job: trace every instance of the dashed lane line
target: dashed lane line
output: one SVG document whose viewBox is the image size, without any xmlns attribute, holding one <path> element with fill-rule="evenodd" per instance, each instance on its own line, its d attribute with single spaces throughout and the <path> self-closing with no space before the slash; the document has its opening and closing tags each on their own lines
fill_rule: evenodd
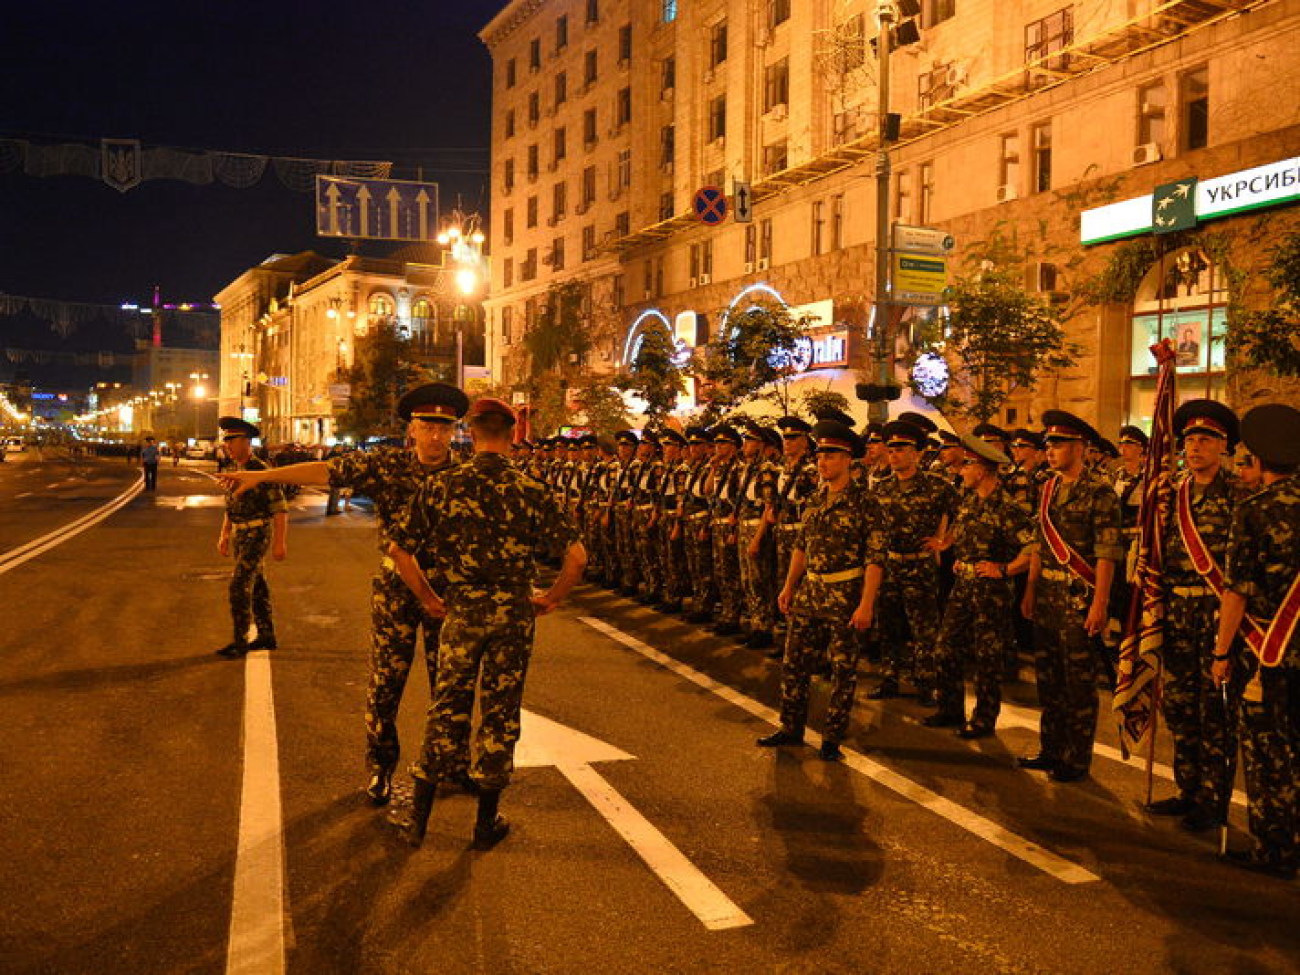
<svg viewBox="0 0 1300 975">
<path fill-rule="evenodd" d="M 1099 881 L 1099 877 L 1081 866 L 1065 859 L 917 783 L 850 748 L 844 748 L 845 764 L 867 777 L 1065 884 L 1078 884 Z M 581 615 L 579 620 L 610 638 L 759 719 L 773 725 L 779 725 L 779 717 L 776 711 L 717 681 L 601 620 Z M 808 738 L 817 745 L 821 737 L 809 731 Z"/>
</svg>

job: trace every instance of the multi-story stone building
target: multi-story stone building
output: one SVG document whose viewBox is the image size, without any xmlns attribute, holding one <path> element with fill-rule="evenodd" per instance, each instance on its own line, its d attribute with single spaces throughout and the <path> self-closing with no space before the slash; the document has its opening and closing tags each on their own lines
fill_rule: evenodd
<svg viewBox="0 0 1300 975">
<path fill-rule="evenodd" d="M 383 321 L 394 324 L 399 335 L 409 339 L 408 356 L 430 379 L 463 380 L 466 367 L 482 370 L 483 358 L 483 319 L 479 284 L 467 295 L 457 286 L 457 266 L 352 256 L 336 262 L 309 251 L 290 256 L 276 255 L 239 276 L 216 296 L 221 308 L 221 353 L 220 410 L 223 415 L 241 415 L 260 424 L 267 443 L 331 444 L 337 435 L 336 417 L 346 404 L 350 388 L 342 373 L 353 365 L 357 342 Z"/>
<path fill-rule="evenodd" d="M 1300 191 L 1300 66 L 1290 54 L 1300 42 L 1300 3 L 1290 0 L 921 0 L 900 5 L 889 109 L 902 118 L 892 152 L 891 221 L 945 229 L 956 239 L 949 277 L 994 254 L 1066 309 L 1069 337 L 1083 349 L 1077 365 L 1009 403 L 1002 422 L 1030 422 L 1048 405 L 1065 404 L 1109 429 L 1147 414 L 1154 384 L 1147 346 L 1158 335 L 1180 342 L 1183 393 L 1249 399 L 1248 376 L 1226 389 L 1224 342 L 1228 306 L 1263 301 L 1259 274 L 1271 241 L 1300 225 L 1294 205 Z M 845 353 L 822 364 L 863 366 L 868 311 L 874 297 L 877 137 L 876 3 L 862 0 L 514 0 L 480 32 L 493 57 L 492 208 L 489 360 L 494 376 L 510 384 L 521 379 L 519 344 L 555 284 L 577 280 L 591 285 L 594 327 L 610 332 L 591 368 L 616 368 L 642 328 L 668 326 L 690 345 L 705 341 L 726 309 L 753 288 L 820 316 L 824 343 Z M 1199 225 L 1172 236 L 1151 237 L 1154 189 L 1198 176 Z M 753 222 L 705 226 L 691 209 L 696 189 L 751 184 Z M 1108 286 L 1081 297 L 1106 269 Z"/>
</svg>

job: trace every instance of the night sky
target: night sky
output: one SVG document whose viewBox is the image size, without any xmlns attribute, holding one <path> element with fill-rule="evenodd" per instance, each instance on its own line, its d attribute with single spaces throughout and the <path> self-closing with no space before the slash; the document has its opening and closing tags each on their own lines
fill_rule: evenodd
<svg viewBox="0 0 1300 975">
<path fill-rule="evenodd" d="M 441 184 L 444 213 L 460 196 L 464 209 L 486 211 L 491 62 L 476 33 L 504 6 L 505 0 L 351 0 L 98 3 L 43 1 L 5 4 L 4 58 L 0 65 L 0 137 L 97 143 L 100 138 L 135 138 L 152 145 L 316 158 L 393 160 L 393 178 L 434 180 Z M 270 169 L 253 189 L 150 180 L 124 194 L 88 177 L 0 173 L 0 293 L 87 302 L 147 301 L 156 283 L 167 300 L 210 301 L 217 290 L 272 253 L 310 249 L 342 257 L 344 244 L 315 237 L 312 194 L 288 190 Z"/>
</svg>

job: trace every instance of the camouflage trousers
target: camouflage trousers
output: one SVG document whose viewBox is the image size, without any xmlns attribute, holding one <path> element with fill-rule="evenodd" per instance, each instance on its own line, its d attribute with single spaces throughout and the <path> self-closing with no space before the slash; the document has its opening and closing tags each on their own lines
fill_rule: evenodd
<svg viewBox="0 0 1300 975">
<path fill-rule="evenodd" d="M 663 587 L 659 549 L 660 545 L 660 530 L 657 522 L 652 525 L 651 520 L 655 514 L 653 506 L 638 506 L 633 510 L 633 523 L 635 538 L 636 559 L 643 593 L 651 598 L 661 596 Z"/>
<path fill-rule="evenodd" d="M 659 553 L 664 589 L 664 596 L 672 604 L 687 598 L 691 593 L 690 576 L 687 563 L 687 548 L 685 523 L 675 516 L 666 518 L 661 522 L 660 545 Z"/>
<path fill-rule="evenodd" d="M 589 554 L 586 575 L 588 579 L 606 581 L 610 578 L 609 531 L 602 525 L 605 508 L 592 504 L 584 508 L 582 523 L 584 546 Z"/>
<path fill-rule="evenodd" d="M 800 526 L 796 524 L 778 524 L 772 528 L 774 537 L 775 565 L 774 585 L 777 593 L 784 587 L 793 553 L 799 537 Z"/>
<path fill-rule="evenodd" d="M 1262 669 L 1259 675 L 1262 693 L 1260 701 L 1243 700 L 1241 704 L 1241 731 L 1242 763 L 1248 799 L 1249 828 L 1260 853 L 1292 866 L 1300 862 L 1300 669 L 1294 661 L 1286 661 L 1280 666 Z"/>
<path fill-rule="evenodd" d="M 922 689 L 931 689 L 935 678 L 935 654 L 940 622 L 938 598 L 938 565 L 933 557 L 900 559 L 891 555 L 886 562 L 878 600 L 877 618 L 882 657 L 882 677 L 896 682 L 908 676 Z"/>
<path fill-rule="evenodd" d="M 264 574 L 264 560 L 271 544 L 272 526 L 267 524 L 232 530 L 231 543 L 234 566 L 228 592 L 235 642 L 240 643 L 247 642 L 250 626 L 256 623 L 258 638 L 275 639 L 270 594 Z"/>
<path fill-rule="evenodd" d="M 615 531 L 615 562 L 617 569 L 613 582 L 626 589 L 635 589 L 641 576 L 638 567 L 636 539 L 633 511 L 629 510 L 625 503 L 620 502 L 612 508 Z"/>
<path fill-rule="evenodd" d="M 831 619 L 792 615 L 783 660 L 781 694 L 781 724 L 784 729 L 801 734 L 807 721 L 811 678 L 826 662 L 830 665 L 832 686 L 823 731 L 823 740 L 838 743 L 846 736 L 855 699 L 861 643 L 846 619 Z"/>
<path fill-rule="evenodd" d="M 526 674 L 536 629 L 530 590 L 490 592 L 465 588 L 449 588 L 446 599 L 448 610 L 440 635 L 438 669 L 420 759 L 411 769 L 412 776 L 431 782 L 454 774 L 463 756 L 470 755 L 469 775 L 484 790 L 501 790 L 508 785 L 514 768 L 513 757 L 520 730 L 520 714 Z M 477 685 L 478 727 L 472 727 Z"/>
<path fill-rule="evenodd" d="M 737 625 L 740 621 L 742 597 L 740 579 L 740 569 L 735 527 L 728 518 L 711 518 L 711 529 L 714 585 L 718 596 L 717 621 L 722 624 Z"/>
<path fill-rule="evenodd" d="M 709 518 L 706 514 L 701 517 L 686 516 L 682 522 L 690 581 L 690 588 L 693 599 L 693 608 L 698 612 L 712 612 L 717 599 L 717 592 L 714 580 L 712 552 L 712 539 Z"/>
<path fill-rule="evenodd" d="M 937 644 L 936 665 L 936 690 L 939 713 L 965 716 L 963 674 L 968 665 L 974 682 L 976 702 L 969 721 L 972 728 L 991 729 L 995 727 L 1001 704 L 1001 680 L 1008 646 L 1012 641 L 1013 585 L 1009 580 L 974 577 L 963 572 L 957 574 L 945 608 Z"/>
<path fill-rule="evenodd" d="M 1173 771 L 1181 795 L 1213 810 L 1227 809 L 1226 802 L 1234 778 L 1237 747 L 1237 717 L 1235 703 L 1225 709 L 1223 697 L 1210 675 L 1217 630 L 1219 599 L 1213 595 L 1198 597 L 1170 595 L 1164 625 L 1163 663 L 1165 675 L 1161 699 L 1162 711 L 1174 742 Z"/>
<path fill-rule="evenodd" d="M 738 541 L 737 547 L 740 575 L 744 598 L 744 614 L 752 630 L 758 632 L 771 632 L 774 627 L 776 611 L 776 591 L 774 587 L 774 546 L 770 532 L 765 534 L 756 556 L 749 555 L 749 549 L 760 528 L 761 518 L 742 519 L 737 527 Z"/>
<path fill-rule="evenodd" d="M 1101 662 L 1101 649 L 1098 641 L 1085 632 L 1084 623 L 1092 597 L 1091 591 L 1081 582 L 1050 580 L 1042 577 L 1037 586 L 1035 614 L 1035 667 L 1038 698 L 1041 709 L 1040 726 L 1041 754 L 1071 770 L 1087 770 L 1091 763 L 1098 713 L 1097 673 Z"/>
<path fill-rule="evenodd" d="M 431 692 L 437 670 L 439 633 L 441 621 L 428 616 L 413 593 L 396 572 L 381 571 L 372 581 L 371 609 L 372 637 L 368 688 L 365 715 L 367 764 L 372 771 L 395 768 L 401 754 L 397 725 L 398 711 L 415 657 L 416 646 L 422 630 L 424 656 Z"/>
</svg>

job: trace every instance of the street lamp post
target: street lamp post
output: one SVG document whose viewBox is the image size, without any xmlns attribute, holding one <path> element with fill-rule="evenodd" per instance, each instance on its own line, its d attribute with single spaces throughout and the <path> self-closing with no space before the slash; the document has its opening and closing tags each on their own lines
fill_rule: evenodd
<svg viewBox="0 0 1300 975">
<path fill-rule="evenodd" d="M 877 9 L 879 28 L 877 43 L 878 117 L 879 145 L 876 172 L 876 259 L 873 314 L 877 391 L 881 394 L 893 381 L 893 337 L 890 317 L 892 311 L 889 293 L 891 163 L 889 151 L 889 132 L 890 56 L 895 12 L 893 0 L 880 0 Z M 888 400 L 879 400 L 870 404 L 870 418 L 881 423 L 888 418 Z"/>
<path fill-rule="evenodd" d="M 209 378 L 208 374 L 195 372 L 190 374 L 190 379 L 195 383 L 191 391 L 191 395 L 194 401 L 195 439 L 199 439 L 201 435 L 200 428 L 200 406 L 206 394 L 206 387 L 201 384 Z"/>
<path fill-rule="evenodd" d="M 458 211 L 454 216 L 454 222 L 437 236 L 437 241 L 441 246 L 449 248 L 455 267 L 455 281 L 457 289 L 463 297 L 468 298 L 478 290 L 483 281 L 482 264 L 482 251 L 486 236 L 477 228 L 478 216 L 472 215 L 466 220 Z M 456 347 L 455 379 L 457 386 L 464 387 L 464 359 L 463 332 L 465 319 L 475 317 L 455 315 Z"/>
</svg>

